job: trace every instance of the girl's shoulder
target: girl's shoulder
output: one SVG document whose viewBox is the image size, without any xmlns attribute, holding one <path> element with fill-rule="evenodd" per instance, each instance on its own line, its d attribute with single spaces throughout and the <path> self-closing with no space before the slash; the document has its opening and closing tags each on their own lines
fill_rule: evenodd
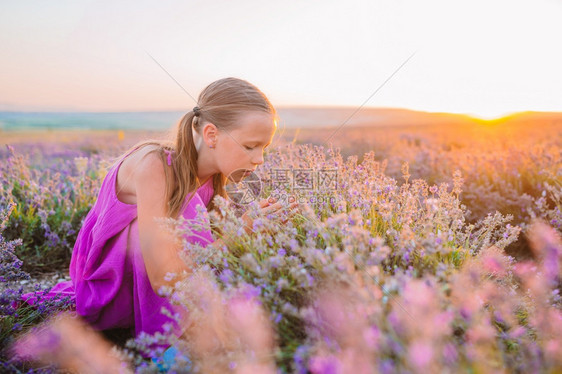
<svg viewBox="0 0 562 374">
<path fill-rule="evenodd" d="M 136 204 L 136 183 L 139 183 L 139 177 L 146 179 L 145 177 L 150 178 L 151 183 L 156 183 L 160 182 L 165 183 L 165 179 L 159 177 L 166 174 L 164 170 L 165 165 L 162 161 L 162 155 L 159 151 L 161 147 L 154 145 L 146 145 L 134 151 L 125 157 L 118 168 L 116 178 L 116 184 L 117 198 L 124 203 L 132 204 Z M 170 178 L 170 182 L 174 183 L 174 178 Z M 167 170 L 173 173 L 172 167 Z"/>
</svg>

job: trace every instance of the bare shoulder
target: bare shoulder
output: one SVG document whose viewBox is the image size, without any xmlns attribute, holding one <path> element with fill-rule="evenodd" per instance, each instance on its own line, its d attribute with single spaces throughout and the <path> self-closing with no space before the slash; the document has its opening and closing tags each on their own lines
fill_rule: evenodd
<svg viewBox="0 0 562 374">
<path fill-rule="evenodd" d="M 156 149 L 156 146 L 150 145 L 141 148 L 130 155 L 123 161 L 118 171 L 116 185 L 118 199 L 125 203 L 132 204 L 137 204 L 139 187 L 147 187 L 151 189 L 155 192 L 165 189 L 165 175 L 164 166 L 161 158 L 157 152 L 150 152 Z"/>
</svg>

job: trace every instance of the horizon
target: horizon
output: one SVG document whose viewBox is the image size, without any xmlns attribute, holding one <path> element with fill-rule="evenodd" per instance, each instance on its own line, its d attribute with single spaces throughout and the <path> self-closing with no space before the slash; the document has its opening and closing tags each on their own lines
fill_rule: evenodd
<svg viewBox="0 0 562 374">
<path fill-rule="evenodd" d="M 511 123 L 532 120 L 537 124 L 562 124 L 562 112 L 548 112 L 530 111 L 518 112 L 494 119 L 484 119 L 465 114 L 438 112 L 416 111 L 403 108 L 375 107 L 364 107 L 359 110 L 350 106 L 284 106 L 277 107 L 280 127 L 291 128 L 310 128 L 337 127 L 344 124 L 348 127 L 413 126 L 438 125 L 489 124 Z M 186 111 L 182 110 L 160 110 L 152 111 L 88 112 L 84 111 L 66 112 L 45 111 L 41 112 L 23 111 L 0 111 L 0 131 L 19 131 L 47 129 L 53 130 L 62 129 L 137 130 L 164 130 L 172 128 Z"/>
<path fill-rule="evenodd" d="M 370 106 L 357 107 L 350 105 L 331 105 L 313 104 L 309 105 L 303 104 L 297 104 L 293 105 L 279 105 L 275 106 L 275 110 L 306 109 L 311 109 L 324 110 L 337 109 L 344 110 L 351 109 L 360 111 L 365 110 L 389 110 L 415 112 L 433 114 L 446 114 L 470 117 L 475 119 L 490 120 L 499 119 L 519 114 L 530 113 L 541 113 L 562 114 L 562 110 L 524 110 L 509 112 L 500 117 L 488 118 L 481 118 L 472 114 L 461 112 L 451 112 L 424 110 L 400 107 Z M 46 114 L 51 113 L 55 114 L 74 113 L 90 114 L 135 113 L 158 113 L 181 112 L 186 112 L 190 109 L 158 109 L 136 110 L 96 110 L 98 111 L 85 110 L 0 110 L 0 113 L 42 113 Z"/>
</svg>

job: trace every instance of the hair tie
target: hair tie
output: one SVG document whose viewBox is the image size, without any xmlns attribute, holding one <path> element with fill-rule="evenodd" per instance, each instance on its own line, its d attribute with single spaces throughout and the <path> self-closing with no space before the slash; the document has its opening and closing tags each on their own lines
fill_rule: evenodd
<svg viewBox="0 0 562 374">
<path fill-rule="evenodd" d="M 195 116 L 198 117 L 200 116 L 200 108 L 197 106 L 196 106 L 191 110 L 193 111 Z"/>
</svg>

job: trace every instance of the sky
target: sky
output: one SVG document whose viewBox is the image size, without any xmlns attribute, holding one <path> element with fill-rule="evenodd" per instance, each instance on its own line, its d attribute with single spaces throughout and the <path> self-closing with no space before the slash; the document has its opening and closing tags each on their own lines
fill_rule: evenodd
<svg viewBox="0 0 562 374">
<path fill-rule="evenodd" d="M 343 106 L 392 107 L 437 112 L 463 113 L 483 118 L 493 118 L 519 111 L 562 111 L 562 51 L 560 47 L 562 0 L 423 0 L 269 1 L 265 0 L 143 1 L 95 1 L 87 0 L 33 1 L 0 1 L 0 111 L 138 111 L 191 110 L 201 90 L 212 81 L 229 76 L 245 79 L 260 88 L 276 106 Z"/>
</svg>

